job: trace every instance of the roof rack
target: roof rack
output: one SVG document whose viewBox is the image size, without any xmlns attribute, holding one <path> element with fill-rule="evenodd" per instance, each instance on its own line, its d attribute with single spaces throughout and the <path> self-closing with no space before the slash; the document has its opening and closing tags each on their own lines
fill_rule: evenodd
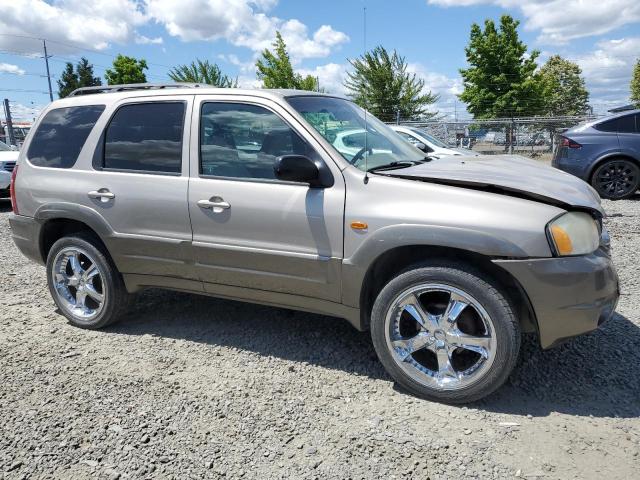
<svg viewBox="0 0 640 480">
<path fill-rule="evenodd" d="M 68 97 L 102 93 L 109 93 L 133 90 L 147 90 L 156 89 L 179 88 L 198 88 L 208 86 L 204 84 L 192 83 L 137 83 L 135 84 L 114 85 L 100 86 L 84 87 L 76 89 L 68 95 Z"/>
</svg>

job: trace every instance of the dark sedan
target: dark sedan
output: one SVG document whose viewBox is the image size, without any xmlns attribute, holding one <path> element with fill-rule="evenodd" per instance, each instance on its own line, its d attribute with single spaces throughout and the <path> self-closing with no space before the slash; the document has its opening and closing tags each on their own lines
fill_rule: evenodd
<svg viewBox="0 0 640 480">
<path fill-rule="evenodd" d="M 615 199 L 623 199 L 631 197 L 640 187 L 640 109 L 627 112 L 594 121 L 572 128 L 560 136 L 553 160 L 552 165 L 571 174 L 577 176 L 590 183 L 598 192 L 602 198 Z"/>
</svg>

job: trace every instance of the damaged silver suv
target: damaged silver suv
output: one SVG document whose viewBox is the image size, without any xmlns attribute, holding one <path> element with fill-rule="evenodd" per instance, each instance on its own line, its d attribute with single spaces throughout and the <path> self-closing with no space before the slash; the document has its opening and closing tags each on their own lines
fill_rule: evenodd
<svg viewBox="0 0 640 480">
<path fill-rule="evenodd" d="M 14 243 L 32 260 L 45 264 L 50 292 L 61 312 L 76 326 L 95 330 L 120 319 L 134 293 L 146 287 L 174 289 L 343 317 L 359 330 L 369 330 L 378 357 L 393 379 L 414 394 L 437 401 L 461 403 L 483 398 L 502 384 L 516 364 L 522 332 L 536 332 L 543 349 L 593 330 L 613 315 L 618 297 L 618 280 L 610 257 L 608 236 L 602 225 L 603 212 L 598 195 L 583 180 L 516 156 L 430 158 L 350 101 L 332 96 L 298 91 L 217 89 L 194 85 L 144 85 L 83 88 L 45 108 L 23 148 L 13 175 L 11 193 L 14 212 L 10 219 Z"/>
</svg>

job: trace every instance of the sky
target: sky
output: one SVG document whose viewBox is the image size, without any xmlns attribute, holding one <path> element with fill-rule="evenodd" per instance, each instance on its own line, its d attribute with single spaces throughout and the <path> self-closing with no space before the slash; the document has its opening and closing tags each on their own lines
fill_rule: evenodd
<svg viewBox="0 0 640 480">
<path fill-rule="evenodd" d="M 0 11 L 0 98 L 10 99 L 14 118 L 30 120 L 49 100 L 41 38 L 46 38 L 55 99 L 58 79 L 67 61 L 75 62 L 83 55 L 95 65 L 95 74 L 102 76 L 118 53 L 146 59 L 149 65 L 146 78 L 151 82 L 167 82 L 170 68 L 199 58 L 218 63 L 223 72 L 237 78 L 242 87 L 260 87 L 255 77 L 255 62 L 261 51 L 273 42 L 277 29 L 282 33 L 297 71 L 317 76 L 322 87 L 331 93 L 344 94 L 343 80 L 350 67 L 348 60 L 379 44 L 406 57 L 410 70 L 425 81 L 425 88 L 441 96 L 435 108 L 446 117 L 468 118 L 464 105 L 456 97 L 463 89 L 458 69 L 466 66 L 464 49 L 468 42 L 470 26 L 508 13 L 520 21 L 520 37 L 528 46 L 541 52 L 539 64 L 555 53 L 580 64 L 591 96 L 590 102 L 597 114 L 628 102 L 630 78 L 634 63 L 640 55 L 640 1 L 636 0 L 48 0 L 2 0 Z M 364 11 L 366 7 L 366 40 L 364 33 Z"/>
</svg>

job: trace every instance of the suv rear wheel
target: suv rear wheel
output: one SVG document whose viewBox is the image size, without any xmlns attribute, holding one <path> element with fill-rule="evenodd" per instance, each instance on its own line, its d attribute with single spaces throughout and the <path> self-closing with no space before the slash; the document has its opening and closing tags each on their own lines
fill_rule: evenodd
<svg viewBox="0 0 640 480">
<path fill-rule="evenodd" d="M 378 357 L 386 369 L 397 382 L 411 392 L 423 398 L 449 403 L 465 403 L 482 398 L 501 386 L 516 364 L 520 343 L 520 329 L 512 307 L 500 290 L 464 264 L 457 263 L 441 264 L 436 263 L 404 272 L 387 284 L 380 293 L 374 304 L 371 321 L 371 335 Z"/>
<path fill-rule="evenodd" d="M 63 314 L 73 325 L 88 329 L 97 329 L 115 322 L 128 306 L 129 295 L 126 291 L 122 278 L 110 259 L 95 245 L 99 243 L 90 235 L 80 234 L 64 237 L 56 241 L 50 249 L 47 259 L 47 274 L 49 290 L 55 302 Z"/>
<path fill-rule="evenodd" d="M 606 161 L 597 167 L 592 176 L 591 184 L 598 192 L 602 198 L 616 200 L 625 199 L 631 197 L 640 187 L 640 169 L 634 162 L 623 159 L 612 159 Z"/>
</svg>

